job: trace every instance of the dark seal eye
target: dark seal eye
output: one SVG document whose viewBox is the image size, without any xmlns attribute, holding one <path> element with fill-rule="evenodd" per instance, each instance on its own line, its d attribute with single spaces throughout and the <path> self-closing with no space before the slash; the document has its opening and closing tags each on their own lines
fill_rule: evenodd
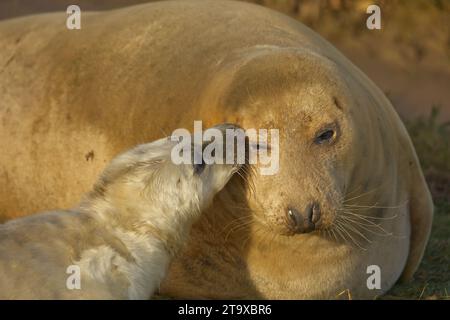
<svg viewBox="0 0 450 320">
<path fill-rule="evenodd" d="M 335 134 L 334 130 L 329 129 L 324 131 L 323 131 L 318 134 L 315 139 L 315 143 L 318 144 L 322 144 L 329 141 L 333 138 Z"/>
<path fill-rule="evenodd" d="M 194 174 L 199 175 L 203 172 L 204 169 L 206 164 L 202 161 L 203 162 L 199 164 L 195 164 L 193 165 L 194 173 Z"/>
</svg>

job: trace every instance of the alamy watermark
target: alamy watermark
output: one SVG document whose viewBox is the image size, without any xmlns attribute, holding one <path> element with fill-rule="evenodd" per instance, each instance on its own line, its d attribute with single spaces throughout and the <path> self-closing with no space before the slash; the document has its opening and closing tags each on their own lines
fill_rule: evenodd
<svg viewBox="0 0 450 320">
<path fill-rule="evenodd" d="M 77 265 L 69 265 L 66 270 L 66 273 L 70 275 L 66 278 L 66 288 L 69 290 L 80 290 L 81 288 L 81 270 L 79 266 Z"/>
<path fill-rule="evenodd" d="M 66 12 L 69 15 L 66 20 L 66 25 L 67 29 L 72 30 L 76 29 L 77 30 L 81 29 L 81 10 L 79 6 L 77 5 L 71 5 L 67 7 Z"/>
<path fill-rule="evenodd" d="M 192 135 L 188 130 L 183 128 L 174 130 L 170 138 L 177 143 L 173 148 L 171 154 L 171 160 L 176 164 L 200 164 L 204 162 L 206 164 L 259 164 L 260 175 L 273 175 L 279 172 L 279 129 L 253 129 L 227 128 L 224 135 L 223 131 L 213 127 L 203 131 L 202 125 L 202 121 L 194 121 L 194 132 Z"/>
<path fill-rule="evenodd" d="M 366 285 L 369 290 L 379 289 L 377 290 L 381 289 L 381 268 L 377 265 L 369 265 L 368 267 L 367 265 L 366 273 L 371 275 L 367 278 Z"/>
<path fill-rule="evenodd" d="M 366 21 L 366 25 L 369 30 L 373 30 L 375 29 L 380 30 L 381 28 L 381 10 L 379 6 L 377 5 L 369 5 L 367 8 L 366 12 L 367 14 L 371 14 L 367 19 Z"/>
</svg>

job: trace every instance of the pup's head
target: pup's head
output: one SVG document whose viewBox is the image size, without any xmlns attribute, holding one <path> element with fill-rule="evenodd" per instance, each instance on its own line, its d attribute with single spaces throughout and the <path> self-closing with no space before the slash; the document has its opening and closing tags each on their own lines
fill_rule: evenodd
<svg viewBox="0 0 450 320">
<path fill-rule="evenodd" d="M 240 167 L 236 162 L 229 164 L 205 163 L 201 154 L 197 158 L 201 159 L 200 163 L 194 163 L 194 153 L 204 149 L 205 145 L 195 148 L 191 143 L 189 148 L 191 162 L 178 164 L 173 158 L 173 149 L 180 143 L 175 139 L 168 137 L 149 143 L 140 145 L 114 158 L 104 172 L 94 189 L 94 195 L 99 196 L 105 199 L 116 208 L 120 208 L 126 215 L 147 212 L 157 213 L 156 217 L 162 217 L 172 216 L 179 221 L 192 220 L 197 217 L 202 210 L 210 204 L 215 194 L 223 188 L 231 177 Z M 231 128 L 238 128 L 233 125 L 220 125 L 215 127 L 222 131 Z"/>
</svg>

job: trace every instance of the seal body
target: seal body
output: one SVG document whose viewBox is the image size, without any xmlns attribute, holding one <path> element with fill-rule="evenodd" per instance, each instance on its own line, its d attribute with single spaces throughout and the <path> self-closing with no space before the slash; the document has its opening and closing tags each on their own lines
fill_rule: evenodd
<svg viewBox="0 0 450 320">
<path fill-rule="evenodd" d="M 370 298 L 385 292 L 401 277 L 410 278 L 420 262 L 431 226 L 432 202 L 415 153 L 405 128 L 385 96 L 367 77 L 325 40 L 295 20 L 258 6 L 230 1 L 170 1 L 142 5 L 101 13 L 83 13 L 82 30 L 68 30 L 64 28 L 65 13 L 46 14 L 0 22 L 1 68 L 0 87 L 2 91 L 0 136 L 4 145 L 0 160 L 3 183 L 0 187 L 0 204 L 4 219 L 35 211 L 71 205 L 94 180 L 105 164 L 118 150 L 181 127 L 191 128 L 194 120 L 203 120 L 205 127 L 220 122 L 236 122 L 247 128 L 274 128 L 280 131 L 280 168 L 278 174 L 271 176 L 256 175 L 244 185 L 234 180 L 219 194 L 211 207 L 193 229 L 189 245 L 174 262 L 161 288 L 164 295 L 188 298 L 335 298 L 347 290 L 355 298 Z M 286 221 L 286 211 L 306 212 L 311 203 L 319 203 L 323 227 L 313 232 L 289 234 Z M 380 269 L 381 288 L 369 289 L 367 267 L 377 265 Z M 321 133 L 333 132 L 329 139 L 318 145 Z"/>
<path fill-rule="evenodd" d="M 167 271 L 170 262 L 186 241 L 190 228 L 205 207 L 210 204 L 215 193 L 221 190 L 233 173 L 240 168 L 238 164 L 174 164 L 170 155 L 175 143 L 166 138 L 150 143 L 141 145 L 118 156 L 109 164 L 91 192 L 87 195 L 79 206 L 69 211 L 56 211 L 15 219 L 0 226 L 0 296 L 4 299 L 149 299 L 158 288 Z"/>
</svg>

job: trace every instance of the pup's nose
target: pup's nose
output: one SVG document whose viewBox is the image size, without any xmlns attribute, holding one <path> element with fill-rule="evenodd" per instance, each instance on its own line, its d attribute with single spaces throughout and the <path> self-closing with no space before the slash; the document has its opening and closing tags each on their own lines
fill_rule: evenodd
<svg viewBox="0 0 450 320">
<path fill-rule="evenodd" d="M 315 230 L 318 223 L 320 219 L 320 207 L 318 203 L 314 202 L 309 204 L 306 209 L 302 212 L 294 208 L 288 207 L 287 214 L 290 228 L 297 233 L 307 233 Z"/>
</svg>

